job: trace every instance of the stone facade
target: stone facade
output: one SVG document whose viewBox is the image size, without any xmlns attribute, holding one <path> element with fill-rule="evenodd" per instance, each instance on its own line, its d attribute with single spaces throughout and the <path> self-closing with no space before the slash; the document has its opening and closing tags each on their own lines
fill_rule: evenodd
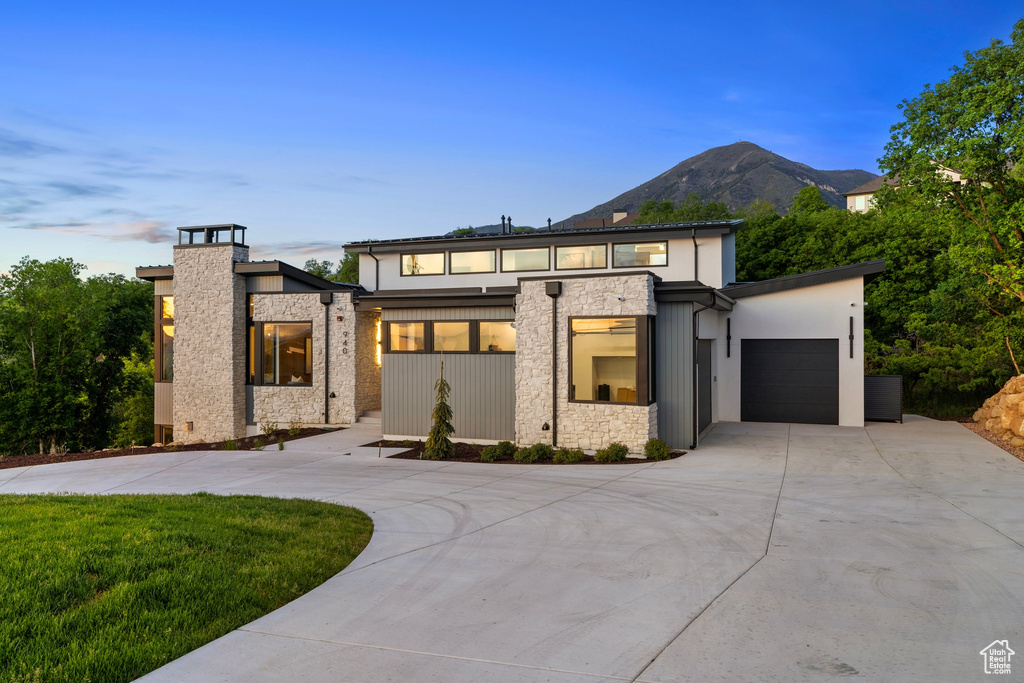
<svg viewBox="0 0 1024 683">
<path fill-rule="evenodd" d="M 562 281 L 562 293 L 557 299 L 557 414 L 558 446 L 600 449 L 615 441 L 624 444 L 634 453 L 642 452 L 646 440 L 657 436 L 657 408 L 655 404 L 647 406 L 569 402 L 569 363 L 568 342 L 570 317 L 652 315 L 656 313 L 653 276 L 645 273 L 618 276 L 574 278 L 551 278 L 547 280 L 522 280 L 516 300 L 517 347 L 515 368 L 516 382 L 516 442 L 522 445 L 552 442 L 552 431 L 542 429 L 552 421 L 552 355 L 551 351 L 552 299 L 546 295 L 546 281 Z"/>
<path fill-rule="evenodd" d="M 974 414 L 973 419 L 998 437 L 1016 447 L 1024 447 L 1024 374 L 1009 380 L 997 394 L 987 399 L 981 408 Z"/>
<path fill-rule="evenodd" d="M 248 261 L 248 247 L 226 244 L 176 245 L 174 252 L 175 345 L 173 395 L 173 426 L 175 439 L 182 442 L 217 441 L 245 435 L 245 278 L 234 273 L 234 263 Z"/>
<path fill-rule="evenodd" d="M 330 305 L 321 304 L 321 292 L 259 293 L 253 295 L 254 322 L 312 322 L 312 386 L 253 386 L 253 415 L 257 424 L 275 423 L 282 427 L 294 423 L 305 425 L 352 424 L 363 411 L 380 408 L 380 370 L 375 357 L 377 315 L 370 313 L 356 313 L 350 292 L 333 292 Z M 327 347 L 329 357 L 328 390 L 324 391 L 324 375 L 325 361 L 324 347 L 325 329 L 329 335 Z"/>
</svg>

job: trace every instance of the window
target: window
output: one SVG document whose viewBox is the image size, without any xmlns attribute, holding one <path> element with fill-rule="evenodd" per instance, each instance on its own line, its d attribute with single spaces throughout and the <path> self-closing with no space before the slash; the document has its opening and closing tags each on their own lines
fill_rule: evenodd
<svg viewBox="0 0 1024 683">
<path fill-rule="evenodd" d="M 157 441 L 165 445 L 167 445 L 173 442 L 173 427 L 169 425 L 156 425 L 157 431 Z"/>
<path fill-rule="evenodd" d="M 611 318 L 570 318 L 570 400 L 582 402 L 599 402 L 648 405 L 650 401 L 648 374 L 648 324 L 646 316 Z"/>
<path fill-rule="evenodd" d="M 557 270 L 599 268 L 605 268 L 607 264 L 607 252 L 606 245 L 601 245 L 556 247 L 555 266 Z"/>
<path fill-rule="evenodd" d="M 444 268 L 445 256 L 443 252 L 438 253 L 418 254 L 403 254 L 401 257 L 401 275 L 405 276 L 420 275 L 443 275 L 445 271 Z"/>
<path fill-rule="evenodd" d="M 479 321 L 479 344 L 478 351 L 483 352 L 514 352 L 516 348 L 516 331 L 511 321 Z"/>
<path fill-rule="evenodd" d="M 539 248 L 505 249 L 501 250 L 502 271 L 527 271 L 550 270 L 548 246 Z"/>
<path fill-rule="evenodd" d="M 860 211 L 866 211 L 866 199 L 864 195 L 859 195 L 854 198 L 855 202 L 855 210 Z"/>
<path fill-rule="evenodd" d="M 433 330 L 433 351 L 438 352 L 470 352 L 470 322 L 435 322 L 432 324 Z"/>
<path fill-rule="evenodd" d="M 312 323 L 263 323 L 263 385 L 312 385 Z"/>
<path fill-rule="evenodd" d="M 174 303 L 173 296 L 159 296 L 156 303 L 158 320 L 157 324 L 155 358 L 155 382 L 173 382 L 174 330 Z"/>
<path fill-rule="evenodd" d="M 426 350 L 425 322 L 390 322 L 388 326 L 388 351 L 393 352 L 422 352 Z"/>
<path fill-rule="evenodd" d="M 449 269 L 450 274 L 469 273 L 493 273 L 496 269 L 496 258 L 494 250 L 480 251 L 452 252 L 449 255 L 450 262 Z"/>
<path fill-rule="evenodd" d="M 613 244 L 613 267 L 662 266 L 667 265 L 667 242 L 657 242 L 655 243 L 621 244 Z"/>
</svg>

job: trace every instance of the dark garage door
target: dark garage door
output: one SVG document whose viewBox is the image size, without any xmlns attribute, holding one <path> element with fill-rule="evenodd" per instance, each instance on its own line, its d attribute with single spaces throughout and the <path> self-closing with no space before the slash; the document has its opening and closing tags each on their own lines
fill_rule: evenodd
<svg viewBox="0 0 1024 683">
<path fill-rule="evenodd" d="M 741 343 L 741 420 L 745 421 L 826 424 L 838 424 L 839 410 L 838 339 L 792 340 L 763 340 L 743 339 Z"/>
</svg>

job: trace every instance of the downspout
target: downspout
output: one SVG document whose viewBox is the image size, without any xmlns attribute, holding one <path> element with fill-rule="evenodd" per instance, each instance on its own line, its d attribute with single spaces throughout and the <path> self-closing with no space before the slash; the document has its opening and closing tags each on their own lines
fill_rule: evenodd
<svg viewBox="0 0 1024 683">
<path fill-rule="evenodd" d="M 695 228 L 691 228 L 691 238 L 693 243 L 694 251 L 694 281 L 699 281 L 699 272 L 698 267 L 699 263 L 698 256 L 698 246 L 697 241 L 695 235 Z"/>
<path fill-rule="evenodd" d="M 324 407 L 323 412 L 325 425 L 329 424 L 329 350 L 328 346 L 329 334 L 330 307 L 333 301 L 333 292 L 321 292 L 320 301 L 324 306 L 325 316 L 324 320 L 325 324 L 324 331 Z"/>
<path fill-rule="evenodd" d="M 698 445 L 698 349 L 699 321 L 699 313 L 712 308 L 714 296 L 712 293 L 712 304 L 695 309 L 693 313 L 693 331 L 692 348 L 693 364 L 692 375 L 693 379 L 692 384 L 692 416 L 693 438 L 691 449 L 696 449 Z"/>
<path fill-rule="evenodd" d="M 368 246 L 367 253 L 369 256 L 375 260 L 375 282 L 374 291 L 379 288 L 379 259 L 373 255 L 372 250 L 372 245 Z"/>
<path fill-rule="evenodd" d="M 558 389 L 557 372 L 558 368 L 557 339 L 558 320 L 557 315 L 557 297 L 561 294 L 562 282 L 546 282 L 546 293 L 552 300 L 552 420 L 551 424 L 552 436 L 552 447 L 557 447 L 557 411 Z"/>
</svg>

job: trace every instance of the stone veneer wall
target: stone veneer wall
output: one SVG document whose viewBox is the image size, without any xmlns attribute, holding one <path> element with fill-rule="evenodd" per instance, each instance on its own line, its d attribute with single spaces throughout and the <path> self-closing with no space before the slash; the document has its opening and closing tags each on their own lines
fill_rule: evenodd
<svg viewBox="0 0 1024 683">
<path fill-rule="evenodd" d="M 173 425 L 175 439 L 182 442 L 217 441 L 245 435 L 245 278 L 234 273 L 234 262 L 248 262 L 248 247 L 225 244 L 209 245 L 180 245 L 174 247 L 175 346 L 174 350 Z M 186 427 L 188 421 L 194 424 L 190 433 Z"/>
<path fill-rule="evenodd" d="M 253 386 L 254 418 L 257 424 L 275 423 L 282 427 L 295 423 L 306 425 L 338 424 L 347 425 L 353 423 L 364 410 L 380 408 L 380 371 L 375 359 L 375 323 L 377 316 L 370 313 L 355 313 L 350 292 L 334 292 L 329 307 L 320 302 L 320 292 L 295 293 L 257 293 L 253 295 L 254 322 L 312 322 L 313 380 L 311 387 L 271 386 Z M 324 361 L 325 313 L 327 318 L 329 366 L 328 393 L 333 392 L 336 397 L 327 399 L 329 413 L 326 420 L 324 414 Z"/>
<path fill-rule="evenodd" d="M 516 303 L 517 350 L 516 355 L 516 439 L 518 444 L 551 443 L 552 431 L 542 429 L 542 424 L 551 422 L 551 313 L 552 299 L 546 295 L 545 282 L 561 280 L 563 293 L 557 298 L 558 314 L 557 340 L 558 350 L 558 446 L 598 449 L 615 442 L 624 443 L 633 453 L 639 453 L 648 439 L 657 436 L 657 405 L 641 406 L 588 403 L 569 403 L 568 398 L 568 320 L 570 316 L 655 315 L 654 277 L 646 273 L 619 276 L 572 278 L 521 281 Z"/>
</svg>

